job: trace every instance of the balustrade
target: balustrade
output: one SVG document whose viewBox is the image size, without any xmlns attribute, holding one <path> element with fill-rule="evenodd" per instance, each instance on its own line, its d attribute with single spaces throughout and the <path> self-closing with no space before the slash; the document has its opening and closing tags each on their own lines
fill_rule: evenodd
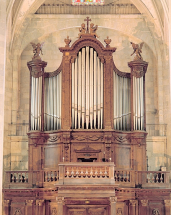
<svg viewBox="0 0 171 215">
<path fill-rule="evenodd" d="M 114 170 L 114 163 L 110 162 L 106 163 L 97 163 L 99 162 L 91 163 L 66 163 L 64 162 L 59 164 L 59 169 L 47 169 L 39 171 L 6 171 L 6 178 L 5 187 L 12 187 L 16 188 L 23 187 L 46 187 L 55 186 L 59 183 L 60 184 L 104 184 L 108 184 L 115 183 L 121 186 L 126 187 L 134 187 L 138 186 L 145 187 L 160 187 L 165 188 L 169 187 L 169 176 L 170 172 L 162 171 L 145 171 L 123 170 Z"/>
</svg>

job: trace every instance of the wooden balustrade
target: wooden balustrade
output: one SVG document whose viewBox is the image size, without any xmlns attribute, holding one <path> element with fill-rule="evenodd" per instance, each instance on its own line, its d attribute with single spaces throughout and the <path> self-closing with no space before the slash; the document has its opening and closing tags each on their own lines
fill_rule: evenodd
<svg viewBox="0 0 171 215">
<path fill-rule="evenodd" d="M 110 162 L 102 163 L 98 162 L 90 163 L 66 163 L 64 162 L 59 164 L 59 169 L 46 169 L 39 171 L 7 171 L 6 174 L 5 187 L 12 188 L 49 187 L 55 186 L 59 183 L 60 184 L 111 184 L 115 183 L 120 185 L 120 187 L 154 187 L 169 188 L 169 177 L 170 171 L 144 171 L 124 170 L 118 169 L 114 171 L 114 163 Z"/>
<path fill-rule="evenodd" d="M 143 185 L 141 186 L 144 187 L 162 187 L 169 188 L 169 176 L 170 172 L 168 171 L 136 171 L 138 185 L 139 184 Z"/>
<path fill-rule="evenodd" d="M 91 163 L 87 162 L 83 163 L 79 162 L 71 163 L 71 162 L 66 163 L 64 162 L 59 164 L 59 183 L 62 184 L 113 184 L 115 183 L 114 178 L 114 163 L 112 162 L 105 162 L 107 163 L 101 162 L 95 162 Z"/>
</svg>

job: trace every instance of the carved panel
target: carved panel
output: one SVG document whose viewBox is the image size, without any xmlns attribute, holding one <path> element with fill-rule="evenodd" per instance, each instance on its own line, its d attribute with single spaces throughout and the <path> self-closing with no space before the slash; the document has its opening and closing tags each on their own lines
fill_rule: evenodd
<svg viewBox="0 0 171 215">
<path fill-rule="evenodd" d="M 130 144 L 131 140 L 131 136 L 129 135 L 124 136 L 126 135 L 122 136 L 124 135 L 118 135 L 114 134 L 113 137 L 113 139 L 114 143 L 121 144 Z"/>
<path fill-rule="evenodd" d="M 103 141 L 104 138 L 103 135 L 90 135 L 86 134 L 88 135 L 83 134 L 79 135 L 74 135 L 73 133 L 72 138 L 72 140 L 81 141 L 87 141 L 85 142 L 92 141 Z"/>
<path fill-rule="evenodd" d="M 56 168 L 58 167 L 58 163 L 61 162 L 61 145 L 56 145 L 54 146 L 48 146 L 44 148 L 44 168 Z"/>
<path fill-rule="evenodd" d="M 115 149 L 114 162 L 117 168 L 123 168 L 127 169 L 131 168 L 131 148 L 129 147 L 124 147 L 120 146 L 122 147 L 115 147 Z"/>
</svg>

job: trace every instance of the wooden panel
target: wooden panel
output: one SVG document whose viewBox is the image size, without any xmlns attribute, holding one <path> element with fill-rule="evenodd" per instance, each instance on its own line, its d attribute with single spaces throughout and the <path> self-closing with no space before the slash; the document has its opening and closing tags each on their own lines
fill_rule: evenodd
<svg viewBox="0 0 171 215">
<path fill-rule="evenodd" d="M 55 168 L 59 165 L 58 164 L 61 160 L 61 146 L 59 145 L 55 145 L 57 146 L 48 146 L 44 148 L 44 168 Z"/>
<path fill-rule="evenodd" d="M 153 214 L 156 215 L 161 215 L 165 214 L 164 211 L 164 204 L 163 206 L 162 201 L 150 201 L 149 204 L 149 215 Z"/>
<path fill-rule="evenodd" d="M 40 146 L 38 147 L 33 147 L 32 150 L 32 158 L 33 170 L 40 170 L 41 168 L 41 147 Z"/>
<path fill-rule="evenodd" d="M 131 148 L 129 147 L 124 147 L 120 146 L 122 147 L 115 147 L 114 159 L 116 166 L 116 168 L 121 168 L 130 169 L 131 167 Z"/>
</svg>

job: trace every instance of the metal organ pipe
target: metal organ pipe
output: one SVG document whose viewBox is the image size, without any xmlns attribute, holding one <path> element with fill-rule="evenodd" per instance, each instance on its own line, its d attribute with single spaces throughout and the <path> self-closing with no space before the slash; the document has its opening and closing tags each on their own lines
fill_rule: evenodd
<svg viewBox="0 0 171 215">
<path fill-rule="evenodd" d="M 143 130 L 144 128 L 144 105 L 143 94 L 144 96 L 143 87 L 143 77 L 137 78 L 133 76 L 133 112 L 134 126 L 134 130 Z"/>
<path fill-rule="evenodd" d="M 131 101 L 130 96 L 131 82 L 130 78 L 120 77 L 114 70 L 113 75 L 113 86 L 114 93 L 113 91 L 114 99 L 113 103 L 114 107 L 114 129 L 119 130 L 127 130 L 127 131 L 131 130 Z"/>
<path fill-rule="evenodd" d="M 53 77 L 47 78 L 45 78 L 45 90 L 44 97 L 45 95 L 44 110 L 44 130 L 48 131 L 49 130 L 57 130 L 61 128 L 61 88 L 61 84 L 62 78 L 61 80 L 62 72 L 59 73 L 59 74 Z"/>
<path fill-rule="evenodd" d="M 103 127 L 103 95 L 103 65 L 98 57 L 97 52 L 93 48 L 89 47 L 83 47 L 79 52 L 75 61 L 72 65 L 72 128 L 75 129 L 97 129 Z"/>
<path fill-rule="evenodd" d="M 31 130 L 41 130 L 41 110 L 42 94 L 42 77 L 40 77 L 36 78 L 32 76 L 31 80 L 32 84 L 31 82 L 32 89 L 31 90 Z"/>
</svg>

